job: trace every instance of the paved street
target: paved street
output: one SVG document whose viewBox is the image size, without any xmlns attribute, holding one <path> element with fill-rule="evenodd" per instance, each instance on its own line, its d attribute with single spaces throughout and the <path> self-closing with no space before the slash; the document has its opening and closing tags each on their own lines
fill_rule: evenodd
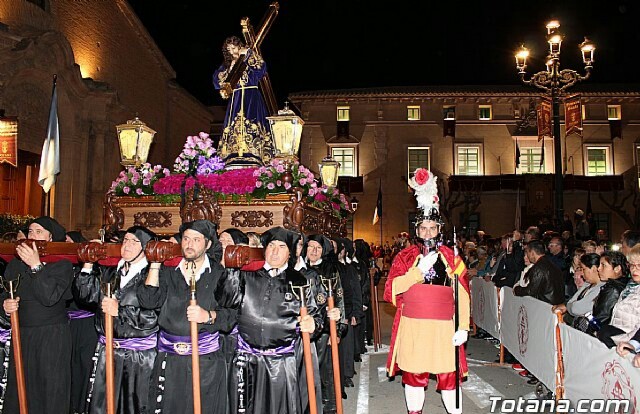
<svg viewBox="0 0 640 414">
<path fill-rule="evenodd" d="M 526 383 L 526 378 L 522 378 L 509 366 L 503 367 L 491 365 L 498 356 L 498 349 L 490 341 L 474 339 L 469 339 L 467 351 L 470 373 L 469 379 L 463 384 L 463 413 L 490 413 L 490 396 L 503 396 L 507 398 L 517 398 L 521 396 L 528 398 L 534 398 L 535 387 Z M 375 354 L 372 349 L 356 367 L 357 376 L 353 377 L 355 388 L 347 388 L 348 399 L 344 401 L 344 413 L 396 414 L 406 412 L 403 390 L 400 376 L 390 381 L 385 374 L 385 365 L 388 352 L 384 349 Z M 424 409 L 424 414 L 446 414 L 439 394 L 435 392 L 435 378 L 430 384 Z M 388 344 L 393 316 L 395 309 L 392 304 L 380 303 L 383 343 Z M 378 297 L 382 297 L 381 291 Z"/>
</svg>

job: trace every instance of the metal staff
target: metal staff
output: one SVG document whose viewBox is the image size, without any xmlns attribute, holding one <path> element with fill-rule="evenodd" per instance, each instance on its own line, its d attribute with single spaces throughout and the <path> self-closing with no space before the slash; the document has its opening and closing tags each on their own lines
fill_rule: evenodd
<svg viewBox="0 0 640 414">
<path fill-rule="evenodd" d="M 309 406 L 310 414 L 317 414 L 317 406 L 315 390 L 315 383 L 314 379 L 312 358 L 309 333 L 303 332 L 302 331 L 303 349 L 306 376 L 309 401 Z M 305 289 L 310 287 L 310 285 L 296 286 L 295 287 L 291 284 L 292 289 L 295 295 L 295 290 L 299 289 L 299 295 L 296 295 L 300 301 L 300 313 L 301 319 L 308 315 L 307 308 L 305 302 Z M 340 396 L 336 395 L 336 403 L 338 400 Z"/>
<path fill-rule="evenodd" d="M 198 323 L 194 321 L 190 322 L 190 327 L 192 350 L 192 377 L 193 399 L 193 410 L 194 414 L 201 414 L 201 400 L 200 377 L 199 355 L 198 342 Z M 190 291 L 191 297 L 190 302 L 190 306 L 197 306 L 196 295 L 196 286 L 195 265 L 192 261 L 192 273 L 190 281 Z"/>
<path fill-rule="evenodd" d="M 113 330 L 113 317 L 104 311 L 105 346 L 106 383 L 106 402 L 107 414 L 115 414 L 115 407 L 114 366 Z M 106 291 L 105 294 L 107 298 L 111 298 L 111 283 L 107 282 L 104 287 Z"/>
<path fill-rule="evenodd" d="M 19 410 L 20 414 L 28 414 L 28 406 L 22 356 L 21 341 L 20 332 L 18 310 L 12 312 L 10 317 L 11 323 L 11 331 L 12 349 L 14 356 L 19 406 Z M 9 281 L 9 288 L 10 298 L 14 300 L 14 294 L 13 281 Z"/>
<path fill-rule="evenodd" d="M 339 353 L 337 335 L 336 321 L 329 319 L 330 334 L 333 372 L 334 388 L 337 414 L 343 414 L 343 407 L 341 393 L 341 377 L 339 359 Z M 336 277 L 326 279 L 322 278 L 323 281 L 327 282 L 326 284 L 328 291 L 328 310 L 330 311 L 335 308 L 335 304 L 333 295 L 334 285 Z"/>
<path fill-rule="evenodd" d="M 455 395 L 456 403 L 455 407 L 459 410 L 460 402 L 460 361 L 459 346 L 455 346 L 455 381 L 456 391 Z M 454 272 L 454 332 L 457 332 L 459 328 L 459 303 L 458 305 L 459 297 L 458 274 Z M 456 231 L 454 226 L 453 233 L 453 238 L 454 244 L 453 248 L 454 252 L 454 267 L 455 265 L 455 259 L 458 255 Z"/>
</svg>

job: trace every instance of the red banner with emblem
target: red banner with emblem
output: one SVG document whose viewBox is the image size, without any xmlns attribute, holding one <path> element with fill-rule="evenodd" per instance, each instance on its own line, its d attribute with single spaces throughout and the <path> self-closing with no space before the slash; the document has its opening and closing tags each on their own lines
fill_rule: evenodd
<svg viewBox="0 0 640 414">
<path fill-rule="evenodd" d="M 540 141 L 545 137 L 552 137 L 551 114 L 551 102 L 549 99 L 543 98 L 540 104 L 537 109 L 538 142 Z"/>
<path fill-rule="evenodd" d="M 17 160 L 18 145 L 17 141 L 18 133 L 18 121 L 17 117 L 0 117 L 0 164 L 5 162 L 17 168 L 18 158 Z"/>
<path fill-rule="evenodd" d="M 564 103 L 565 113 L 565 131 L 566 136 L 575 133 L 582 137 L 583 126 L 582 128 L 582 117 L 581 100 L 579 95 L 575 95 L 565 99 Z"/>
</svg>

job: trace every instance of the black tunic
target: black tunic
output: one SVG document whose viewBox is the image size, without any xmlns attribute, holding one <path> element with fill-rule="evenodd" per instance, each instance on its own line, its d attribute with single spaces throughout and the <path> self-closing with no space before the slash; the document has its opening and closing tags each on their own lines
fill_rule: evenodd
<svg viewBox="0 0 640 414">
<path fill-rule="evenodd" d="M 88 409 L 87 394 L 89 390 L 89 383 L 94 366 L 94 362 L 93 358 L 95 353 L 98 340 L 98 336 L 95 327 L 95 315 L 73 319 L 70 316 L 70 326 L 72 342 L 71 369 L 71 407 L 74 413 L 85 413 Z M 67 312 L 85 311 L 93 313 L 97 311 L 97 306 L 79 306 L 75 299 L 67 301 Z M 74 273 L 77 275 L 82 267 L 74 266 Z M 74 288 L 72 283 L 72 293 Z"/>
<path fill-rule="evenodd" d="M 329 345 L 330 333 L 330 322 L 325 318 L 325 323 L 315 343 L 317 349 L 322 388 L 323 404 L 326 411 L 335 410 L 335 397 L 333 375 L 333 369 L 331 355 L 332 349 Z M 346 332 L 347 326 L 345 322 L 345 316 L 342 284 L 337 270 L 334 264 L 327 259 L 323 259 L 321 263 L 309 267 L 310 271 L 314 271 L 319 274 L 320 280 L 323 287 L 327 293 L 329 288 L 328 284 L 331 283 L 331 292 L 334 299 L 334 306 L 340 310 L 341 314 L 341 321 L 337 323 L 337 332 L 339 338 Z M 344 388 L 344 382 L 341 387 Z"/>
<path fill-rule="evenodd" d="M 73 293 L 79 303 L 86 307 L 99 308 L 104 297 L 100 284 L 108 282 L 116 284 L 114 295 L 119 304 L 118 316 L 113 319 L 114 339 L 144 338 L 157 333 L 158 310 L 141 308 L 137 296 L 138 285 L 144 284 L 148 271 L 146 267 L 120 288 L 117 268 L 112 267 L 95 269 L 90 273 L 80 272 L 75 279 Z M 141 350 L 133 350 L 121 348 L 114 348 L 114 376 L 116 411 L 120 414 L 134 414 L 144 412 L 148 409 L 149 386 L 157 349 Z M 94 381 L 90 391 L 90 413 L 106 413 L 106 375 L 105 346 L 99 342 L 97 350 L 97 360 L 95 366 Z M 98 311 L 95 317 L 95 330 L 104 337 L 104 312 Z"/>
<path fill-rule="evenodd" d="M 238 315 L 238 334 L 250 347 L 261 350 L 272 350 L 276 348 L 290 346 L 295 340 L 294 351 L 280 355 L 271 355 L 244 353 L 239 351 L 236 355 L 231 390 L 239 389 L 239 375 L 246 380 L 246 394 L 239 393 L 231 402 L 231 412 L 237 413 L 241 398 L 247 413 L 260 414 L 299 414 L 308 412 L 308 398 L 301 339 L 298 321 L 301 303 L 293 292 L 291 285 L 298 286 L 309 284 L 304 276 L 297 271 L 288 268 L 273 278 L 264 268 L 254 272 L 242 272 L 242 302 Z M 322 317 L 317 307 L 315 297 L 318 293 L 312 288 L 306 290 L 305 299 L 308 312 L 314 319 L 317 329 L 322 329 Z M 318 408 L 321 411 L 321 400 L 319 374 L 314 370 Z M 312 357 L 316 367 L 318 361 L 312 346 Z"/>
<path fill-rule="evenodd" d="M 178 355 L 159 352 L 154 367 L 151 385 L 150 398 L 152 402 L 151 412 L 172 414 L 193 412 L 192 375 L 191 355 Z M 186 312 L 190 298 L 190 289 L 180 269 L 163 267 L 160 272 L 159 288 L 142 284 L 138 289 L 138 298 L 142 307 L 150 309 L 160 308 L 159 323 L 160 329 L 172 335 L 190 336 L 190 323 L 187 319 Z M 216 332 L 229 333 L 235 324 L 237 315 L 237 304 L 225 295 L 235 296 L 239 301 L 239 295 L 227 284 L 226 271 L 217 263 L 210 259 L 210 265 L 196 283 L 198 305 L 204 309 L 216 311 L 217 317 L 212 325 L 198 324 L 199 332 Z M 218 351 L 200 356 L 201 407 L 203 413 L 222 414 L 226 413 L 228 399 L 226 366 L 223 352 Z"/>
<path fill-rule="evenodd" d="M 71 263 L 67 260 L 46 264 L 42 270 L 33 275 L 25 263 L 16 258 L 8 264 L 5 274 L 6 280 L 18 281 L 17 294 L 20 299 L 19 307 L 22 353 L 29 413 L 33 414 L 68 413 L 70 404 L 71 366 L 71 337 L 65 302 L 72 298 L 70 287 L 73 277 L 73 268 Z M 4 411 L 8 413 L 19 413 L 19 408 L 15 375 L 9 375 Z M 15 373 L 15 362 L 11 352 L 9 372 Z M 6 299 L 9 294 L 2 294 L 2 300 Z"/>
<path fill-rule="evenodd" d="M 351 319 L 355 317 L 356 323 L 360 323 L 364 315 L 362 308 L 362 293 L 359 279 L 355 268 L 350 264 L 337 263 L 337 267 L 344 292 L 344 298 L 345 316 L 347 324 L 346 332 L 339 345 L 342 368 L 342 373 L 343 379 L 348 378 L 352 378 L 355 374 L 355 368 L 354 364 L 355 354 L 355 342 L 354 327 L 351 323 Z"/>
</svg>

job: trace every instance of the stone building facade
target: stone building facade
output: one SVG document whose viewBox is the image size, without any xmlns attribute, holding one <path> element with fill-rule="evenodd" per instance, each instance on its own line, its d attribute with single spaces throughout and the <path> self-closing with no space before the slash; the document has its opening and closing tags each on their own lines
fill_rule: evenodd
<svg viewBox="0 0 640 414">
<path fill-rule="evenodd" d="M 544 160 L 541 164 L 542 144 L 536 135 L 535 108 L 541 97 L 537 90 L 515 86 L 471 86 L 403 87 L 297 92 L 289 96 L 305 120 L 300 152 L 302 163 L 314 167 L 328 154 L 343 163 L 342 175 L 351 176 L 359 206 L 353 221 L 353 236 L 379 242 L 381 231 L 372 222 L 380 182 L 383 196 L 382 240 L 390 240 L 401 231 L 411 231 L 415 201 L 407 185 L 408 175 L 418 167 L 428 167 L 441 178 L 441 209 L 450 224 L 471 229 L 480 228 L 496 236 L 514 229 L 518 204 L 523 228 L 553 214 L 554 144 L 551 138 L 544 139 Z M 572 219 L 575 209 L 586 209 L 590 197 L 596 227 L 605 231 L 605 237 L 616 240 L 624 229 L 640 226 L 640 201 L 638 194 L 638 169 L 640 154 L 640 87 L 632 85 L 600 85 L 587 83 L 574 88 L 580 95 L 583 108 L 583 135 L 572 134 L 564 138 L 564 110 L 561 106 L 563 172 L 565 176 L 564 209 Z M 621 124 L 622 138 L 612 139 L 610 125 L 618 117 Z M 455 122 L 455 137 L 443 135 L 446 117 Z M 519 168 L 516 164 L 516 147 L 520 149 Z M 532 121 L 530 128 L 523 128 L 524 120 Z"/>
<path fill-rule="evenodd" d="M 115 126 L 137 115 L 157 133 L 149 155 L 149 162 L 171 167 L 187 136 L 210 129 L 217 116 L 175 82 L 175 72 L 131 8 L 125 0 L 3 0 L 0 4 L 0 107 L 6 115 L 19 117 L 19 169 L 2 164 L 2 185 L 0 192 L 0 211 L 38 215 L 41 210 L 41 190 L 36 181 L 38 164 L 47 125 L 53 75 L 57 74 L 58 106 L 60 125 L 61 171 L 57 182 L 54 201 L 56 218 L 68 229 L 96 230 L 102 222 L 102 203 L 106 191 L 121 169 Z"/>
</svg>

